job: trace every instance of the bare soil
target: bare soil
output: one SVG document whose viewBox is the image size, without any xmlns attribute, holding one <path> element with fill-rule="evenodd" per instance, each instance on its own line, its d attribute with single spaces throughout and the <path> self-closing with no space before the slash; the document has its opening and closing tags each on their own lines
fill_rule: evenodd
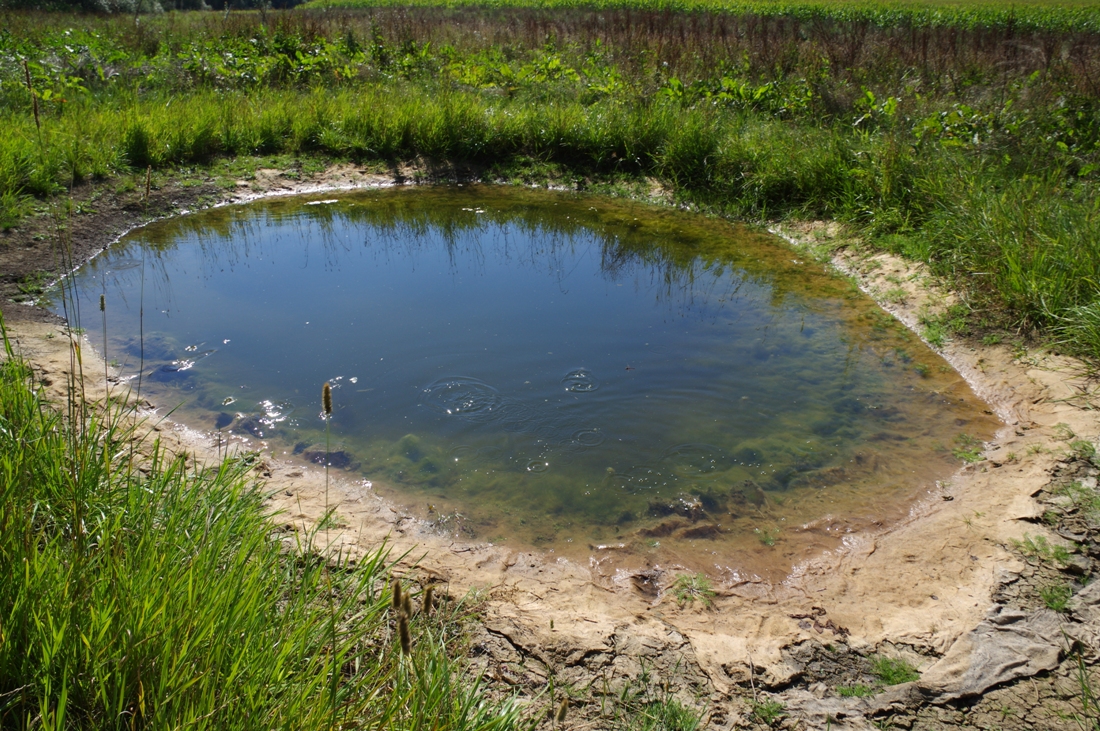
<svg viewBox="0 0 1100 731">
<path fill-rule="evenodd" d="M 600 549 L 588 564 L 467 540 L 454 524 L 412 518 L 377 495 L 372 484 L 333 469 L 328 490 L 324 470 L 315 464 L 260 455 L 255 470 L 273 492 L 270 500 L 275 526 L 288 537 L 315 526 L 329 499 L 339 523 L 325 532 L 330 548 L 355 554 L 388 544 L 411 579 L 442 585 L 451 593 L 483 592 L 485 611 L 472 639 L 473 660 L 497 690 L 539 699 L 550 682 L 574 698 L 568 726 L 606 727 L 607 698 L 644 689 L 705 711 L 705 728 L 952 728 L 1085 729 L 1080 672 L 1092 679 L 1100 656 L 1100 593 L 1087 584 L 1100 554 L 1097 528 L 1082 496 L 1096 495 L 1096 465 L 1085 452 L 1100 439 L 1097 384 L 1082 363 L 1044 351 L 956 340 L 939 349 L 1005 424 L 977 461 L 964 465 L 950 481 L 931 486 L 903 521 L 848 537 L 842 548 L 801 564 L 782 582 L 742 579 L 716 588 L 711 602 L 676 597 L 676 566 L 635 573 L 600 571 Z M 29 296 L 37 284 L 97 254 L 124 232 L 154 217 L 262 195 L 397 184 L 422 176 L 415 170 L 381 174 L 341 165 L 311 177 L 263 169 L 231 190 L 213 180 L 162 181 L 146 198 L 141 184 L 128 191 L 92 184 L 73 192 L 76 212 L 71 218 L 46 211 L 0 237 L 0 309 L 18 348 L 60 395 L 71 378 L 73 336 L 47 312 L 13 301 Z M 829 252 L 830 265 L 856 278 L 860 286 L 919 335 L 921 318 L 942 311 L 953 301 L 921 267 L 886 254 L 865 252 L 833 224 L 779 226 L 775 231 L 806 251 Z M 156 404 L 141 403 L 138 411 L 167 447 L 210 463 L 233 447 L 160 418 Z M 83 380 L 88 399 L 117 398 L 124 388 L 83 343 Z M 918 680 L 887 686 L 872 672 L 876 656 L 903 660 L 921 673 Z M 1075 596 L 1057 612 L 1049 608 L 1053 586 L 1065 586 Z"/>
</svg>

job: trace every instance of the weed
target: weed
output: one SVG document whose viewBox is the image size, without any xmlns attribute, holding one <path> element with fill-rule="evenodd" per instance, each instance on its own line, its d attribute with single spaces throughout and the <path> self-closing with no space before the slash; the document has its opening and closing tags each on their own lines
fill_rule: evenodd
<svg viewBox="0 0 1100 731">
<path fill-rule="evenodd" d="M 954 440 L 956 446 L 952 449 L 952 453 L 956 458 L 968 463 L 972 463 L 982 460 L 983 446 L 980 440 L 970 435 L 961 432 Z"/>
<path fill-rule="evenodd" d="M 1064 546 L 1050 543 L 1044 536 L 1032 536 L 1027 533 L 1022 541 L 1013 540 L 1011 545 L 1024 556 L 1037 559 L 1044 562 L 1064 567 L 1070 563 L 1072 555 L 1070 549 Z"/>
<path fill-rule="evenodd" d="M 865 697 L 874 695 L 876 691 L 873 687 L 861 684 L 855 684 L 850 686 L 838 686 L 835 691 L 842 697 Z"/>
<path fill-rule="evenodd" d="M 769 529 L 754 528 L 754 533 L 760 542 L 764 545 L 770 547 L 774 546 L 776 543 L 780 533 L 780 529 L 777 527 Z"/>
<path fill-rule="evenodd" d="M 922 363 L 918 363 L 914 365 L 914 370 L 923 378 L 927 378 L 930 372 L 930 367 L 926 364 Z"/>
<path fill-rule="evenodd" d="M 777 700 L 768 698 L 762 701 L 751 701 L 750 705 L 752 717 L 768 726 L 776 726 L 786 715 L 786 710 L 784 704 Z"/>
<path fill-rule="evenodd" d="M 705 607 L 712 607 L 712 600 L 716 595 L 709 580 L 703 573 L 679 575 L 672 587 L 673 593 L 679 605 L 683 606 L 698 600 L 702 602 Z"/>
<path fill-rule="evenodd" d="M 901 287 L 889 289 L 882 294 L 882 299 L 888 303 L 897 304 L 905 302 L 908 297 L 908 293 Z"/>
<path fill-rule="evenodd" d="M 37 271 L 22 278 L 16 285 L 20 294 L 16 298 L 17 301 L 29 301 L 37 298 L 44 293 L 46 284 L 48 279 L 48 273 L 44 271 Z"/>
<path fill-rule="evenodd" d="M 1055 494 L 1070 498 L 1072 507 L 1090 517 L 1100 514 L 1100 494 L 1095 490 L 1087 488 L 1079 482 L 1073 482 L 1061 486 L 1055 490 Z"/>
<path fill-rule="evenodd" d="M 982 341 L 983 345 L 990 346 L 996 345 L 1001 343 L 1002 341 L 1001 335 L 997 333 L 987 333 L 982 337 Z"/>
<path fill-rule="evenodd" d="M 1089 441 L 1085 440 L 1073 440 L 1069 445 L 1071 457 L 1078 460 L 1092 462 L 1095 460 L 1097 453 L 1096 445 Z"/>
<path fill-rule="evenodd" d="M 920 677 L 916 669 L 907 660 L 900 658 L 892 658 L 880 655 L 871 658 L 872 667 L 871 672 L 883 685 L 895 685 L 915 681 Z"/>
<path fill-rule="evenodd" d="M 922 337 L 932 346 L 936 348 L 942 348 L 946 344 L 948 332 L 942 321 L 937 319 L 931 319 L 927 320 L 922 320 Z"/>
<path fill-rule="evenodd" d="M 1056 439 L 1067 442 L 1073 440 L 1076 435 L 1070 426 L 1066 423 L 1060 422 L 1053 427 L 1054 434 Z"/>
<path fill-rule="evenodd" d="M 1045 605 L 1050 609 L 1057 612 L 1061 612 L 1065 611 L 1073 592 L 1072 587 L 1064 584 L 1057 584 L 1041 588 L 1039 592 L 1040 597 Z"/>
</svg>

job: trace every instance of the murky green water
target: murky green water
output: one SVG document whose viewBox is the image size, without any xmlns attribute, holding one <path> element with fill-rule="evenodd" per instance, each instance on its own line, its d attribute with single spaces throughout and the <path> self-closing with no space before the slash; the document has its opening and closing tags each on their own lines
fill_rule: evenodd
<svg viewBox="0 0 1100 731">
<path fill-rule="evenodd" d="M 193 425 L 245 437 L 260 448 L 321 462 L 325 453 L 320 394 L 326 380 L 334 386 L 332 465 L 359 474 L 445 531 L 579 555 L 595 544 L 621 544 L 619 564 L 679 563 L 742 575 L 783 569 L 834 546 L 853 530 L 901 517 L 917 497 L 959 466 L 950 449 L 960 434 L 986 439 L 996 425 L 955 372 L 854 288 L 770 237 L 699 216 L 593 197 L 480 187 L 381 191 L 304 199 L 276 199 L 171 219 L 135 232 L 75 276 L 86 328 L 99 333 L 98 297 L 105 293 L 110 358 L 135 373 L 140 364 L 139 311 L 144 310 L 144 389 Z"/>
</svg>

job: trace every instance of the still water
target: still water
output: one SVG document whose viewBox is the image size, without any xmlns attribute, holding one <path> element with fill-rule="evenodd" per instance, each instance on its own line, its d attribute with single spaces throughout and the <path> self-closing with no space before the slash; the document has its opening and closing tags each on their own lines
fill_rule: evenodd
<svg viewBox="0 0 1100 731">
<path fill-rule="evenodd" d="M 866 528 L 898 519 L 961 463 L 951 453 L 960 438 L 988 439 L 997 424 L 954 370 L 848 283 L 770 236 L 702 216 L 598 197 L 477 187 L 380 191 L 264 201 L 173 218 L 136 231 L 75 274 L 84 326 L 99 339 L 98 296 L 106 295 L 108 358 L 132 375 L 142 368 L 142 389 L 186 423 L 249 440 L 253 447 L 316 462 L 325 460 L 321 384 L 334 388 L 331 463 L 407 507 L 443 532 L 578 556 L 615 550 L 618 564 L 677 564 L 736 576 L 777 575 Z"/>
</svg>

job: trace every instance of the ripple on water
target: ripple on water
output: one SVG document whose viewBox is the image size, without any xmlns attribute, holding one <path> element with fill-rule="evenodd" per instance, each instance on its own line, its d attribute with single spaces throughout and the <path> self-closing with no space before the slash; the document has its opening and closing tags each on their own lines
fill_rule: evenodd
<svg viewBox="0 0 1100 731">
<path fill-rule="evenodd" d="M 585 448 L 595 447 L 601 445 L 605 439 L 603 432 L 596 428 L 586 428 L 575 431 L 572 435 L 571 442 Z"/>
<path fill-rule="evenodd" d="M 578 393 L 592 392 L 598 390 L 600 383 L 587 369 L 580 368 L 571 371 L 563 377 L 562 383 L 566 391 Z"/>
<path fill-rule="evenodd" d="M 478 450 L 474 447 L 467 445 L 460 445 L 453 448 L 449 451 L 450 458 L 456 463 L 463 463 L 478 459 L 480 455 Z"/>
<path fill-rule="evenodd" d="M 541 473 L 547 471 L 549 468 L 549 462 L 542 458 L 537 458 L 528 461 L 526 465 L 526 471 L 533 473 Z"/>
<path fill-rule="evenodd" d="M 495 388 L 476 379 L 467 377 L 446 377 L 431 384 L 423 390 L 421 403 L 442 414 L 456 416 L 471 421 L 488 422 L 498 417 L 498 411 L 502 404 L 502 398 Z"/>
</svg>

